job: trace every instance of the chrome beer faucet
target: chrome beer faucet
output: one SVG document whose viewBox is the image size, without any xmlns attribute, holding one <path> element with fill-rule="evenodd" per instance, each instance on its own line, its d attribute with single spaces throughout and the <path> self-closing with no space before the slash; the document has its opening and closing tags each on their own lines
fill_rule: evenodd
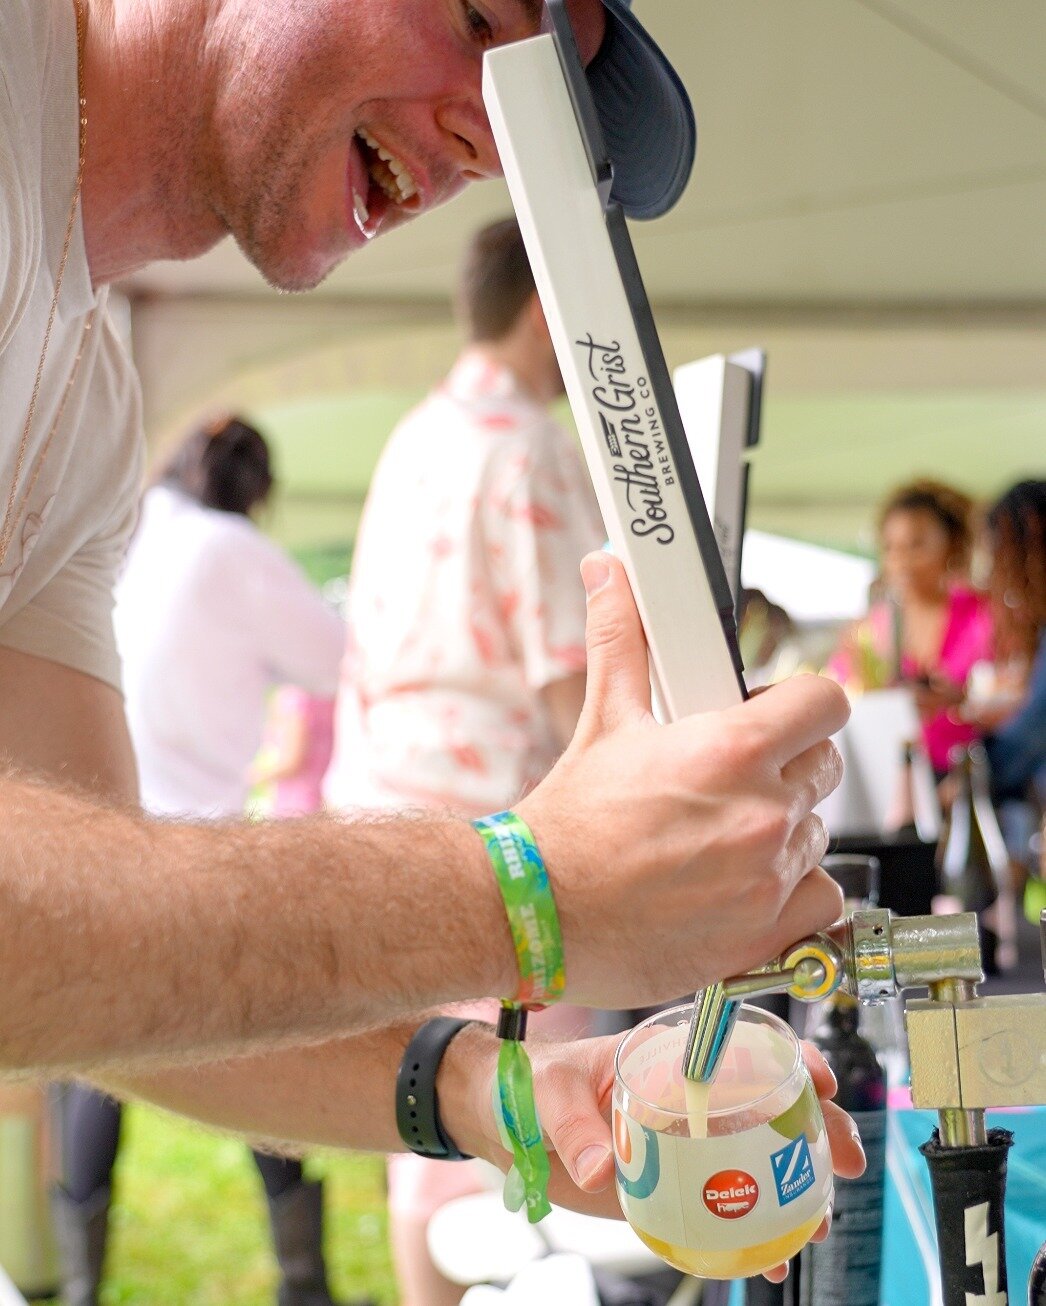
<svg viewBox="0 0 1046 1306">
<path fill-rule="evenodd" d="M 784 992 L 802 1002 L 818 1001 L 841 987 L 861 1003 L 879 1004 L 910 988 L 929 986 L 935 1003 L 974 998 L 977 984 L 983 980 L 976 916 L 972 913 L 894 918 L 887 909 L 856 910 L 830 930 L 799 941 L 759 971 L 729 978 L 698 993 L 684 1054 L 683 1073 L 692 1080 L 709 1081 L 715 1077 L 743 998 Z M 949 1122 L 946 1132 L 975 1137 L 983 1134 L 983 1111 L 978 1122 L 972 1115 L 962 1123 Z"/>
<path fill-rule="evenodd" d="M 736 976 L 712 985 L 697 993 L 683 1058 L 683 1072 L 690 1079 L 705 1082 L 714 1079 L 743 999 L 786 992 L 802 1001 L 812 1002 L 829 995 L 840 985 L 845 964 L 843 954 L 835 940 L 827 934 L 819 934 L 800 941 L 760 971 Z"/>
<path fill-rule="evenodd" d="M 986 1130 L 985 1108 L 1046 1104 L 1046 992 L 977 997 L 977 985 L 983 980 L 977 919 L 975 913 L 894 918 L 887 909 L 856 910 L 830 930 L 801 940 L 760 971 L 726 979 L 697 994 L 682 1067 L 689 1078 L 706 1082 L 714 1079 L 743 998 L 785 992 L 808 1003 L 841 988 L 863 1004 L 877 1004 L 913 988 L 928 988 L 929 998 L 907 1001 L 905 1013 L 913 1105 L 938 1111 L 939 1130 L 921 1149 L 929 1167 L 941 1257 L 942 1301 L 948 1306 L 969 1302 L 967 1267 L 982 1265 L 985 1300 L 1008 1301 L 1004 1260 L 976 1257 L 1002 1230 L 1006 1153 L 1013 1135 L 1002 1129 Z M 984 1238 L 969 1240 L 971 1210 L 983 1224 Z M 1046 914 L 1039 917 L 1046 980 Z"/>
<path fill-rule="evenodd" d="M 913 988 L 929 988 L 929 998 L 908 1001 L 905 1014 L 915 1106 L 938 1110 L 942 1143 L 950 1147 L 982 1145 L 985 1139 L 984 1108 L 1046 1103 L 1046 992 L 979 998 L 976 987 L 983 979 L 976 914 L 901 917 L 879 908 L 855 911 L 830 930 L 801 940 L 759 971 L 732 977 L 698 992 L 684 1054 L 683 1074 L 698 1081 L 714 1079 L 743 998 L 785 992 L 803 1002 L 817 1001 L 840 987 L 863 1004 L 878 1004 Z M 1046 913 L 1039 923 L 1046 960 Z"/>
</svg>

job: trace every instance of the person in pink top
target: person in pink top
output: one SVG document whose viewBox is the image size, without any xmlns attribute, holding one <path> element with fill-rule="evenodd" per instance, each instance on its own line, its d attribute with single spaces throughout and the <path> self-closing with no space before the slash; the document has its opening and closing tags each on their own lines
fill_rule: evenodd
<svg viewBox="0 0 1046 1306">
<path fill-rule="evenodd" d="M 338 694 L 335 756 L 325 784 L 329 803 L 339 807 L 441 807 L 472 818 L 510 806 L 549 770 L 575 730 L 585 688 L 585 595 L 579 572 L 580 559 L 605 540 L 601 516 L 573 440 L 548 410 L 564 388 L 517 223 L 509 218 L 482 229 L 470 242 L 461 279 L 458 307 L 469 341 L 446 380 L 393 431 L 371 483 L 350 576 L 348 611 L 351 641 Z M 409 1155 L 393 1157 L 389 1166 L 391 1233 L 404 1306 L 449 1306 L 462 1291 L 439 1274 L 426 1252 L 428 1220 L 444 1202 L 482 1186 L 473 1169 Z M 587 1013 L 565 1007 L 542 1013 L 536 1024 L 547 1033 L 585 1033 Z"/>
<path fill-rule="evenodd" d="M 284 818 L 319 812 L 323 807 L 323 783 L 332 755 L 335 699 L 331 696 L 312 694 L 298 686 L 287 684 L 279 687 L 272 694 L 268 705 L 265 740 L 252 769 L 252 781 L 265 790 L 265 814 L 274 818 Z"/>
<path fill-rule="evenodd" d="M 866 619 L 850 630 L 828 669 L 844 683 L 860 689 L 882 688 L 891 683 L 911 684 L 922 721 L 923 743 L 933 767 L 940 776 L 948 769 L 950 750 L 975 738 L 975 729 L 958 714 L 971 668 L 992 658 L 991 620 L 986 598 L 971 587 L 967 579 L 972 537 L 972 500 L 943 483 L 923 478 L 893 491 L 879 512 L 879 537 L 884 599 L 873 604 Z"/>
</svg>

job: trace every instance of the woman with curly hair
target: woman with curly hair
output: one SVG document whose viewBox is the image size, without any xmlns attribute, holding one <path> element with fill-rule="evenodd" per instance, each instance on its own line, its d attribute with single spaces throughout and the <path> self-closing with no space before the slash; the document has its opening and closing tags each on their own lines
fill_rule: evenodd
<svg viewBox="0 0 1046 1306">
<path fill-rule="evenodd" d="M 1010 488 L 988 512 L 987 525 L 993 557 L 989 589 L 994 622 L 997 662 L 1013 670 L 1023 689 L 1017 702 L 994 713 L 983 711 L 977 714 L 978 723 L 991 731 L 986 741 L 992 772 L 994 794 L 1000 800 L 1024 798 L 1035 787 L 1040 804 L 1046 805 L 1046 480 L 1026 480 Z"/>
<path fill-rule="evenodd" d="M 967 578 L 973 538 L 973 501 L 963 493 L 938 481 L 919 479 L 894 491 L 882 506 L 878 522 L 883 598 L 873 605 L 866 619 L 850 631 L 829 666 L 829 671 L 845 684 L 864 691 L 904 682 L 912 687 L 923 724 L 923 742 L 935 771 L 942 775 L 947 769 L 950 750 L 973 739 L 976 730 L 957 715 L 972 666 L 991 657 L 991 622 L 988 602 L 969 585 Z"/>
</svg>

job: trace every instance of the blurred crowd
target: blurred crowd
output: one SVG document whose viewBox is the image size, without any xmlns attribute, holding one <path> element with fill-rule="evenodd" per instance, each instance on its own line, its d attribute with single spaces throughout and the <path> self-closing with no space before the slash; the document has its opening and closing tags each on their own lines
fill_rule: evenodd
<svg viewBox="0 0 1046 1306">
<path fill-rule="evenodd" d="M 573 441 L 549 412 L 563 385 L 517 227 L 511 219 L 483 229 L 468 248 L 457 307 L 467 343 L 449 375 L 392 433 L 372 483 L 355 551 L 344 611 L 335 611 L 256 522 L 276 482 L 266 439 L 245 417 L 227 415 L 200 426 L 174 451 L 147 492 L 118 596 L 117 624 L 144 805 L 155 813 L 223 817 L 250 811 L 262 820 L 322 809 L 440 807 L 471 817 L 507 807 L 550 768 L 574 730 L 583 701 L 585 605 L 577 561 L 604 541 L 601 520 Z M 879 568 L 866 616 L 840 631 L 825 662 L 786 611 L 757 590 L 741 594 L 741 640 L 753 685 L 785 676 L 812 661 L 856 695 L 902 686 L 910 691 L 921 726 L 920 745 L 939 780 L 945 778 L 957 750 L 983 739 L 1012 858 L 1034 877 L 1046 792 L 1046 481 L 1028 479 L 985 506 L 937 480 L 919 480 L 891 492 L 877 516 Z M 79 1086 L 59 1093 L 67 1207 L 64 1246 L 68 1274 L 89 1302 L 101 1272 L 112 1169 L 119 1141 L 120 1107 Z M 434 1266 L 425 1243 L 427 1224 L 440 1204 L 483 1183 L 473 1171 L 409 1156 L 389 1167 L 392 1240 L 405 1306 L 448 1306 L 462 1295 Z M 323 1306 L 331 1301 L 322 1254 L 322 1189 L 304 1177 L 300 1163 L 254 1153 L 267 1197 L 284 1306 Z M 555 1017 L 575 1034 L 586 1029 L 586 1013 L 567 1009 Z"/>
<path fill-rule="evenodd" d="M 865 616 L 835 631 L 827 652 L 824 627 L 805 631 L 759 590 L 744 590 L 741 597 L 741 634 L 750 684 L 769 683 L 801 669 L 822 670 L 842 683 L 851 697 L 902 687 L 910 693 L 921 724 L 917 744 L 942 782 L 964 747 L 983 740 L 990 765 L 992 790 L 1014 859 L 1033 870 L 1042 847 L 1041 828 L 1046 788 L 1046 480 L 1021 480 L 994 501 L 978 502 L 956 487 L 924 477 L 890 492 L 876 513 L 877 567 Z M 950 788 L 945 783 L 940 792 L 947 803 Z"/>
<path fill-rule="evenodd" d="M 943 779 L 963 747 L 982 738 L 988 755 L 994 800 L 1004 814 L 1020 808 L 1025 817 L 1005 822 L 1014 859 L 1029 866 L 1036 847 L 1031 836 L 1046 799 L 1046 481 L 1028 480 L 1016 484 L 991 504 L 978 504 L 956 488 L 934 480 L 918 480 L 895 491 L 885 500 L 878 517 L 879 569 L 867 616 L 847 629 L 826 668 L 854 694 L 895 686 L 909 687 L 920 718 L 922 747 L 938 779 Z"/>
</svg>

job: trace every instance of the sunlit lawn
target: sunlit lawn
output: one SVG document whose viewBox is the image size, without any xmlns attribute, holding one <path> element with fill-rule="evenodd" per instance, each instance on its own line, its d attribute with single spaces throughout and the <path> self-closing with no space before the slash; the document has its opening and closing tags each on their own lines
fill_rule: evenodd
<svg viewBox="0 0 1046 1306">
<path fill-rule="evenodd" d="M 274 1301 L 276 1270 L 271 1253 L 262 1185 L 245 1146 L 140 1105 L 128 1109 L 119 1161 L 109 1254 L 102 1302 L 181 1306 L 266 1306 Z M 370 1295 L 385 1306 L 396 1300 L 386 1239 L 383 1162 L 377 1157 L 340 1154 L 315 1158 L 308 1163 L 309 1173 L 326 1178 L 326 1247 L 332 1287 L 339 1300 Z"/>
</svg>

